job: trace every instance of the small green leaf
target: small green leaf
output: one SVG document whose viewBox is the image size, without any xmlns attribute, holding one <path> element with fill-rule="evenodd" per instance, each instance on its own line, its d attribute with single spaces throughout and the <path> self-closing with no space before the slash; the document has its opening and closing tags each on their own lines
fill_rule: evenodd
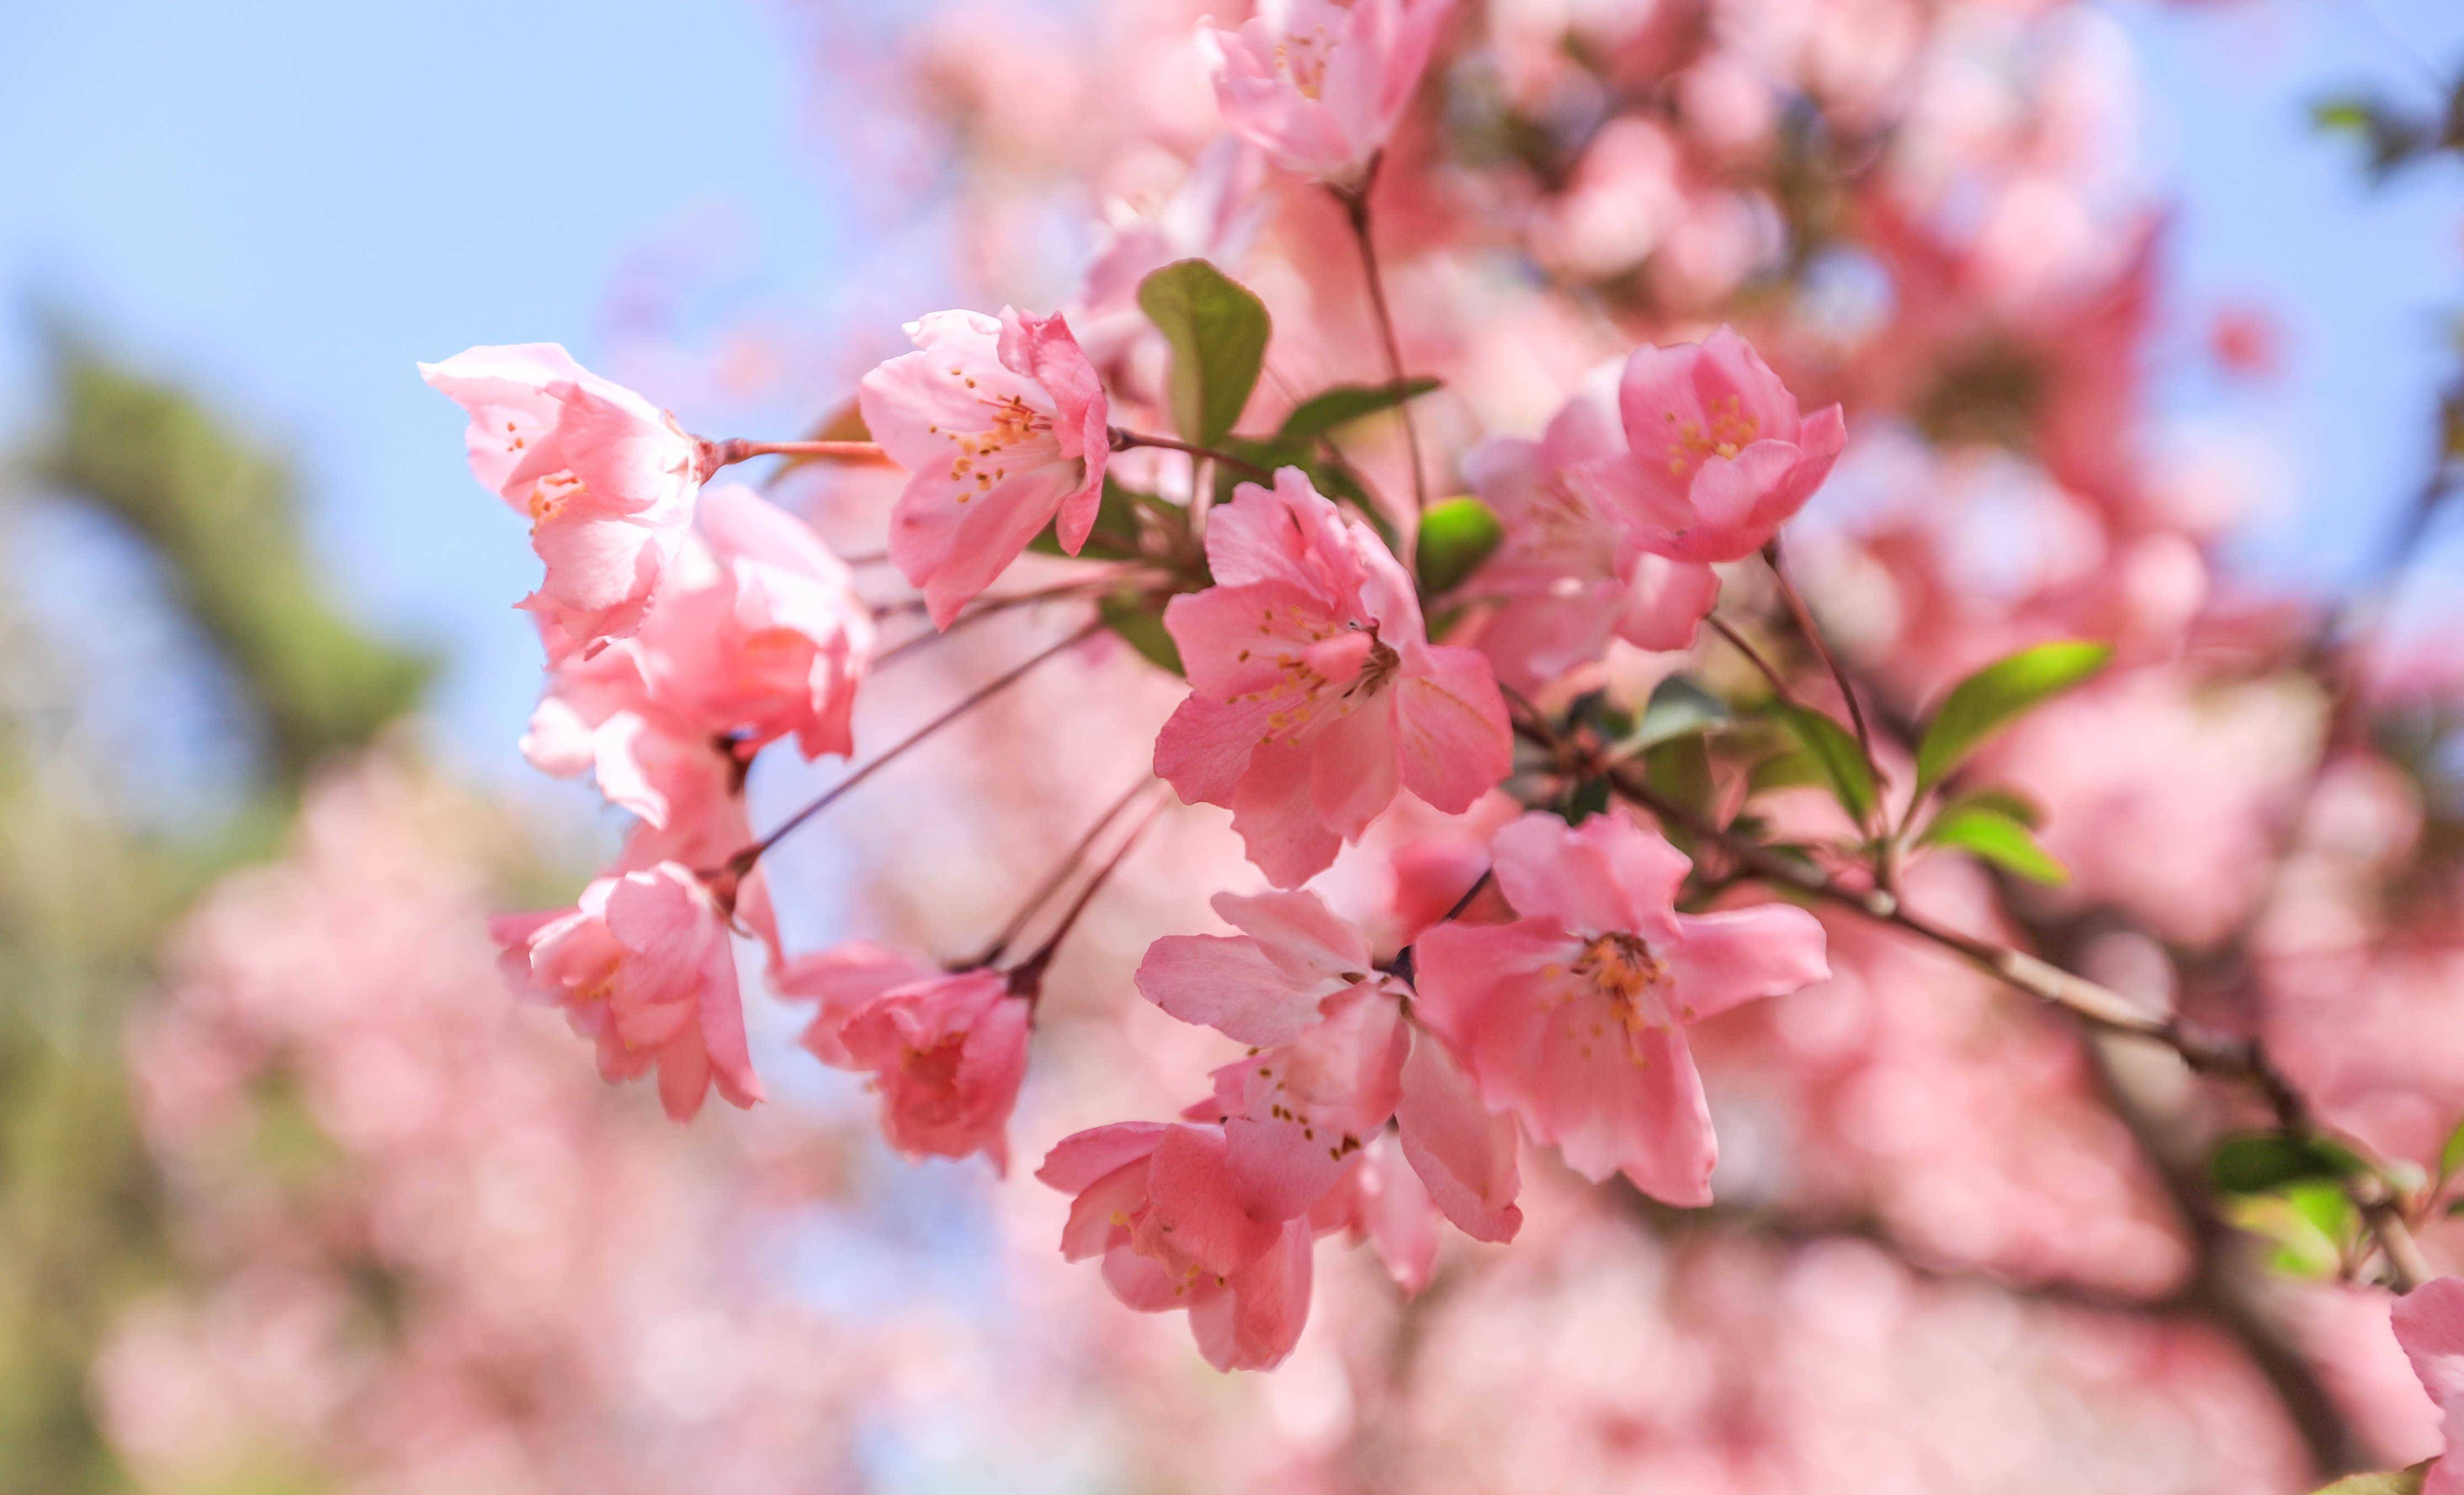
<svg viewBox="0 0 2464 1495">
<path fill-rule="evenodd" d="M 1708 818 L 1713 812 L 1716 787 L 1705 737 L 1690 735 L 1664 741 L 1647 751 L 1642 758 L 1645 781 L 1661 796 L 1698 816 Z M 1685 837 L 1681 826 L 1663 824 L 1662 831 L 1683 846 Z"/>
<path fill-rule="evenodd" d="M 2443 1147 L 2439 1163 L 2439 1181 L 2443 1183 L 2464 1173 L 2464 1123 L 2459 1123 Z"/>
<path fill-rule="evenodd" d="M 1620 744 L 1630 751 L 1639 751 L 1674 738 L 1710 730 L 1732 719 L 1726 702 L 1684 676 L 1669 676 L 1655 689 L 1631 735 Z"/>
<path fill-rule="evenodd" d="M 1589 779 L 1575 785 L 1567 795 L 1560 812 L 1571 825 L 1578 825 L 1591 817 L 1606 810 L 1610 800 L 1610 785 L 1606 779 Z"/>
<path fill-rule="evenodd" d="M 1176 425 L 1184 439 L 1205 447 L 1217 445 L 1238 422 L 1261 373 L 1272 325 L 1261 299 L 1203 259 L 1187 259 L 1153 271 L 1139 285 L 1137 303 L 1164 336 L 1173 353 L 1168 389 Z"/>
<path fill-rule="evenodd" d="M 1497 549 L 1504 539 L 1504 528 L 1496 514 L 1478 498 L 1463 495 L 1431 506 L 1422 517 L 1418 536 L 1417 565 L 1422 596 L 1440 595 L 1459 584 Z"/>
<path fill-rule="evenodd" d="M 2344 1178 L 2362 1171 L 2366 1166 L 2347 1149 L 2328 1140 L 2297 1137 L 2275 1132 L 2251 1132 L 2230 1134 L 2219 1141 L 2210 1158 L 2211 1176 L 2218 1189 L 2234 1194 L 2262 1193 L 2307 1180 Z"/>
<path fill-rule="evenodd" d="M 1992 733 L 2048 698 L 2095 675 L 2111 657 L 2111 645 L 2076 641 L 2045 644 L 2013 654 L 1968 676 L 1948 693 L 1926 729 L 1917 751 L 1917 792 L 1921 794 L 1951 772 Z"/>
<path fill-rule="evenodd" d="M 1099 616 L 1105 624 L 1148 661 L 1177 676 L 1186 673 L 1177 644 L 1165 627 L 1152 598 L 1135 593 L 1108 596 L 1098 605 Z"/>
<path fill-rule="evenodd" d="M 1829 778 L 1818 756 L 1801 746 L 1793 746 L 1756 763 L 1749 776 L 1748 798 L 1775 790 L 1829 783 Z"/>
<path fill-rule="evenodd" d="M 1782 705 L 1782 713 L 1814 758 L 1843 807 L 1860 827 L 1866 826 L 1877 801 L 1877 787 L 1856 737 L 1832 717 L 1813 711 Z"/>
<path fill-rule="evenodd" d="M 2433 1461 L 2426 1461 L 2402 1470 L 2359 1474 L 2346 1477 L 2316 1491 L 2312 1495 L 2419 1495 Z"/>
<path fill-rule="evenodd" d="M 1350 423 L 1400 406 L 1442 386 L 1442 381 L 1433 377 L 1419 377 L 1377 385 L 1346 385 L 1333 386 L 1302 403 L 1287 415 L 1278 432 L 1278 440 L 1307 443 Z"/>
<path fill-rule="evenodd" d="M 2029 826 L 1995 806 L 1971 797 L 1943 810 L 1921 836 L 1919 844 L 1961 848 L 2020 876 L 2041 883 L 2059 885 L 2068 881 L 2068 870 L 2037 844 Z"/>
</svg>

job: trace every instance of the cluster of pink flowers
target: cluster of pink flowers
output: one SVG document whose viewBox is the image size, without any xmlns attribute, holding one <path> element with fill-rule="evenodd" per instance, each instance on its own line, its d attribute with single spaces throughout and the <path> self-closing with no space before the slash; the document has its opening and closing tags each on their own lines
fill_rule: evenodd
<svg viewBox="0 0 2464 1495">
<path fill-rule="evenodd" d="M 2106 44 L 2057 3 L 1566 6 L 1531 0 L 1265 0 L 1237 23 L 1121 0 L 1081 44 L 1039 32 L 1031 99 L 952 21 L 918 43 L 932 112 L 989 165 L 1116 199 L 1073 280 L 1037 272 L 1045 214 L 970 179 L 956 217 L 992 315 L 935 311 L 854 385 L 834 442 L 706 441 L 549 348 L 475 349 L 429 371 L 470 412 L 473 471 L 533 520 L 550 681 L 524 749 L 638 818 L 622 857 L 565 912 L 499 921 L 510 969 L 595 1042 L 607 1079 L 656 1071 L 669 1114 L 759 1100 L 734 936 L 761 946 L 770 991 L 811 1007 L 802 1051 L 868 1079 L 885 1139 L 903 1155 L 1008 1160 L 1028 1135 L 1066 1211 L 1059 1244 L 1131 1309 L 1177 1313 L 1215 1367 L 1269 1368 L 1300 1354 L 1329 1236 L 1363 1243 L 1407 1295 L 1485 1244 L 1526 1239 L 1526 1183 L 1575 1175 L 1655 1223 L 1714 1205 L 1883 1242 L 1917 1266 L 2164 1307 L 2222 1301 L 2227 1221 L 2272 1233 L 2346 1302 L 2453 1258 L 2445 1144 L 2464 1105 L 2464 1051 L 2431 1041 L 2464 888 L 2433 855 L 2419 771 L 2320 709 L 2299 609 L 2254 605 L 2217 581 L 2238 474 L 2146 440 L 2139 368 L 2154 324 L 2157 212 L 2125 189 L 2102 136 L 2116 106 Z M 953 878 L 873 833 L 862 882 L 913 929 L 792 954 L 779 936 L 771 847 L 839 793 L 764 827 L 746 816 L 745 773 L 768 743 L 852 758 L 879 630 L 920 618 L 890 652 L 975 666 L 1035 609 L 1070 610 L 1085 626 L 850 770 L 849 784 L 1069 649 L 1101 684 L 1032 699 L 1040 763 L 1013 734 L 951 729 L 973 752 L 905 835 L 945 816 L 1064 842 L 1044 802 L 1127 739 L 1152 766 L 994 937 L 935 912 Z M 2043 954 L 2148 1014 L 2157 1037 L 2252 1044 L 2298 1105 L 2164 1089 L 2082 1041 L 2069 1017 L 2011 1009 Z M 1148 936 L 1133 979 L 1058 958 L 1089 904 L 1169 798 L 1193 838 L 1147 895 L 1188 930 L 1200 892 L 1234 933 Z M 2345 1194 L 2214 1200 L 2194 1153 L 2245 1130 L 2367 1151 Z M 1979 723 L 1946 759 L 1934 734 L 1988 667 L 2069 639 L 2110 645 L 2109 660 Z M 2396 1328 L 2436 1401 L 2455 1402 L 2447 1281 L 2401 1300 Z M 1114 1025 L 1149 1086 L 1090 1082 L 1071 1058 L 1075 1021 Z M 2400 1366 L 2384 1317 L 2314 1356 L 2358 1385 Z M 813 524 L 715 474 L 763 454 L 817 457 L 784 481 Z M 2282 1380 L 2283 1345 L 2246 1304 L 2220 1319 Z M 2315 1423 L 2327 1391 L 2282 1398 Z"/>
</svg>

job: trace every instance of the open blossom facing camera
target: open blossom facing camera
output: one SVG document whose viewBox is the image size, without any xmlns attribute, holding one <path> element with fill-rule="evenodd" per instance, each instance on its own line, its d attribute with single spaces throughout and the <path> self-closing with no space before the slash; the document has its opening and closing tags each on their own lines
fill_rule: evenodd
<svg viewBox="0 0 2464 1495">
<path fill-rule="evenodd" d="M 1252 1046 L 1249 1055 L 1216 1071 L 1216 1095 L 1194 1113 L 1223 1122 L 1230 1164 L 1262 1206 L 1282 1217 L 1311 1210 L 1353 1171 L 1362 1148 L 1397 1120 L 1402 1154 L 1423 1184 L 1422 1195 L 1466 1234 L 1485 1241 L 1510 1241 L 1521 1223 L 1513 1122 L 1488 1115 L 1442 1045 L 1406 1022 L 1404 982 L 1375 968 L 1366 936 L 1308 891 L 1215 895 L 1215 912 L 1243 933 L 1237 936 L 1177 935 L 1155 940 L 1137 972 L 1138 990 L 1164 1011 Z"/>
<path fill-rule="evenodd" d="M 1353 182 L 1386 143 L 1411 100 L 1454 0 L 1262 0 L 1257 14 L 1231 32 L 1202 26 L 1199 36 L 1213 74 L 1219 108 L 1226 124 L 1288 170 L 1327 182 Z"/>
<path fill-rule="evenodd" d="M 1290 1353 L 1305 1323 L 1310 1295 L 1312 1232 L 1307 1219 L 1275 1219 L 1243 1188 L 1229 1163 L 1227 1144 L 1220 1127 L 1133 1122 L 1091 1129 L 1062 1140 L 1045 1158 L 1037 1178 L 1073 1198 L 1061 1245 L 1066 1260 L 1101 1259 L 1104 1283 L 1124 1305 L 1143 1312 L 1186 1310 L 1200 1352 L 1219 1369 L 1268 1369 Z"/>
<path fill-rule="evenodd" d="M 928 314 L 907 328 L 917 348 L 869 372 L 860 385 L 860 409 L 874 440 L 911 474 L 891 517 L 890 555 L 905 577 L 923 591 L 935 626 L 947 627 L 959 609 L 1002 572 L 1055 516 L 1062 547 L 1077 555 L 1095 520 L 1110 447 L 1107 400 L 1098 376 L 1060 316 L 1037 319 L 1006 308 L 998 319 L 963 310 Z"/>
<path fill-rule="evenodd" d="M 1682 561 L 1718 562 L 1749 557 L 1805 504 L 1828 474 L 1845 442 L 1844 417 L 1837 405 L 1802 417 L 1795 398 L 1745 340 L 1724 326 L 1702 343 L 1638 347 L 1627 362 L 1617 394 L 1625 450 L 1576 468 L 1572 475 L 1595 504 L 1618 517 L 1632 543 L 1652 554 Z"/>
<path fill-rule="evenodd" d="M 1495 840 L 1496 876 L 1520 919 L 1505 926 L 1441 925 L 1421 935 L 1419 1019 L 1454 1044 L 1490 1106 L 1511 1109 L 1535 1139 L 1555 1144 L 1572 1167 L 1596 1181 L 1620 1171 L 1639 1188 L 1672 1204 L 1706 1204 L 1716 1151 L 1707 1107 L 1683 1028 L 1749 1000 L 1794 991 L 1828 976 L 1823 930 L 1805 911 L 1778 904 L 1689 916 L 1673 908 L 1689 861 L 1660 836 L 1611 811 L 1572 829 L 1556 816 L 1530 814 L 1500 830 Z"/>
<path fill-rule="evenodd" d="M 471 413 L 465 443 L 473 475 L 531 519 L 533 547 L 547 568 L 540 588 L 520 605 L 538 615 L 552 657 L 596 649 L 638 629 L 690 526 L 702 477 L 698 444 L 643 397 L 586 371 L 556 343 L 473 348 L 440 363 L 420 365 L 424 379 Z"/>
<path fill-rule="evenodd" d="M 1228 806 L 1250 857 L 1278 887 L 1295 887 L 1330 864 L 1343 841 L 1355 841 L 1403 788 L 1446 813 L 1461 813 L 1503 778 L 1512 759 L 1506 708 L 1487 662 L 1473 649 L 1429 645 L 1411 580 L 1367 526 L 1344 517 L 1295 469 L 1285 469 L 1271 490 L 1248 483 L 1209 518 L 1205 545 L 1216 586 L 1172 600 L 1164 620 L 1184 659 L 1192 691 L 1156 739 L 1155 768 L 1186 801 Z"/>
<path fill-rule="evenodd" d="M 562 1009 L 577 1031 L 597 1041 L 601 1075 L 612 1083 L 634 1078 L 656 1066 L 661 1102 L 670 1116 L 682 1122 L 696 1114 L 713 1084 L 733 1106 L 751 1107 L 764 1093 L 751 1066 L 728 920 L 693 871 L 671 861 L 592 882 L 570 911 L 501 917 L 493 924 L 511 978 Z"/>
<path fill-rule="evenodd" d="M 1538 441 L 1504 437 L 1485 440 L 1463 458 L 1464 475 L 1504 524 L 1505 541 L 1474 577 L 1470 590 L 1494 607 L 1475 641 L 1508 685 L 1530 693 L 1577 665 L 1598 659 L 1613 636 L 1648 650 L 1684 649 L 1719 596 L 1720 581 L 1710 565 L 1645 553 L 1626 533 L 1620 517 L 1572 475 L 1588 464 L 1613 459 L 1623 448 L 1614 392 L 1607 387 L 1585 387 L 1561 407 Z"/>
<path fill-rule="evenodd" d="M 869 1072 L 880 1098 L 882 1130 L 893 1147 L 912 1156 L 985 1154 L 999 1171 L 1007 1171 L 1006 1129 L 1026 1066 L 1031 1014 L 1028 999 L 1015 992 L 1007 974 L 990 969 L 953 971 L 917 957 L 861 942 L 791 960 L 775 975 L 781 995 L 819 1001 L 820 1011 L 800 1041 L 808 1051 L 834 1067 Z"/>
</svg>

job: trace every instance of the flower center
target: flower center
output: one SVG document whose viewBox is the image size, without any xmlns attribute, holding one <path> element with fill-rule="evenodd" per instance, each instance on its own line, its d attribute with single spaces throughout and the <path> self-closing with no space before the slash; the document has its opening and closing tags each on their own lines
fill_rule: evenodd
<svg viewBox="0 0 2464 1495">
<path fill-rule="evenodd" d="M 931 428 L 931 433 L 944 435 L 958 449 L 950 468 L 950 479 L 961 487 L 956 500 L 962 505 L 1007 476 L 1007 455 L 1012 449 L 1052 432 L 1052 419 L 1015 393 L 982 401 L 992 411 L 991 426 L 975 432 L 945 432 L 937 425 Z M 976 382 L 955 367 L 950 371 L 973 388 Z"/>
<path fill-rule="evenodd" d="M 1652 1029 L 1672 1027 L 1675 1023 L 1665 1002 L 1670 984 L 1668 967 L 1639 935 L 1617 931 L 1590 938 L 1584 945 L 1581 954 L 1556 973 L 1569 978 L 1573 992 L 1606 1004 L 1607 1013 L 1573 1011 L 1566 1015 L 1587 1057 L 1594 1043 L 1607 1038 L 1613 1021 L 1631 1042 Z M 1629 1044 L 1629 1052 L 1637 1064 L 1645 1063 L 1642 1052 Z"/>
<path fill-rule="evenodd" d="M 1731 394 L 1711 406 L 1705 421 L 1682 420 L 1676 411 L 1664 412 L 1664 418 L 1671 429 L 1671 443 L 1667 454 L 1671 475 L 1685 476 L 1709 456 L 1732 459 L 1761 435 L 1758 422 L 1744 412 L 1740 397 Z"/>
<path fill-rule="evenodd" d="M 1323 26 L 1303 34 L 1287 37 L 1277 42 L 1274 55 L 1276 69 L 1308 99 L 1314 101 L 1322 97 L 1329 59 L 1335 45 Z"/>
<path fill-rule="evenodd" d="M 588 492 L 582 480 L 566 471 L 542 478 L 534 483 L 526 503 L 535 529 L 554 520 L 576 499 Z"/>
</svg>

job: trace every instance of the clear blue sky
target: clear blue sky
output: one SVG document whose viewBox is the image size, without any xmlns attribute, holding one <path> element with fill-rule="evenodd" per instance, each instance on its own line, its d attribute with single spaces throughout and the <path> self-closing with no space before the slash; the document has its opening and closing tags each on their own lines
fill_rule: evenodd
<svg viewBox="0 0 2464 1495">
<path fill-rule="evenodd" d="M 514 527 L 461 470 L 454 411 L 417 383 L 410 364 L 481 341 L 564 340 L 590 360 L 605 289 L 624 252 L 713 200 L 740 207 L 785 275 L 821 275 L 841 253 L 784 29 L 754 0 L 429 0 L 413 7 L 276 0 L 210 7 L 162 0 L 12 0 L 0 6 L 0 298 L 34 293 L 85 313 L 115 345 L 197 384 L 299 451 L 315 506 L 316 537 L 352 602 L 380 626 L 442 646 L 455 662 L 438 710 L 473 760 L 503 765 L 535 687 L 534 650 L 508 603 L 530 585 L 534 564 Z M 2266 300 L 2287 318 L 2293 376 L 2262 405 L 2295 460 L 2287 478 L 2300 516 L 2271 527 L 2254 552 L 2271 569 L 2309 572 L 2355 552 L 2345 537 L 2414 482 L 2439 308 L 2464 299 L 2464 191 L 2449 167 L 2371 198 L 2343 152 L 2310 136 L 2302 101 L 2354 78 L 2419 91 L 2418 63 L 2370 19 L 2374 10 L 2439 58 L 2464 56 L 2464 8 L 2450 0 L 2266 0 L 2173 7 L 2117 0 L 2112 11 L 2141 44 L 2150 100 L 2150 152 L 2187 194 L 2174 251 L 2193 312 L 2225 298 Z M 0 318 L 0 430 L 29 418 L 37 390 L 22 324 Z M 2170 386 L 2189 407 L 2216 397 L 2200 378 Z M 2167 349 L 2189 365 L 2196 327 L 2183 327 Z"/>
</svg>

